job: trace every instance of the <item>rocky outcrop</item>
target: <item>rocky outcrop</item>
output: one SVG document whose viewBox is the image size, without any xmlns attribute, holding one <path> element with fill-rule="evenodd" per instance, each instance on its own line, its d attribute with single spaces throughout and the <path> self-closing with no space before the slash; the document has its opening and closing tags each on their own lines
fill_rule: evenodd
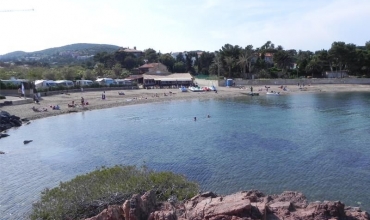
<svg viewBox="0 0 370 220">
<path fill-rule="evenodd" d="M 225 196 L 218 196 L 211 192 L 200 194 L 181 204 L 171 201 L 157 204 L 155 200 L 155 195 L 153 191 L 147 192 L 142 196 L 134 195 L 121 206 L 110 206 L 98 215 L 88 220 L 186 220 L 200 220 L 204 219 L 211 220 L 230 220 L 259 219 L 263 220 L 270 219 L 287 219 L 314 220 L 335 219 L 366 220 L 370 219 L 369 214 L 359 208 L 347 207 L 339 201 L 329 201 L 308 203 L 303 193 L 287 191 L 279 195 L 265 195 L 257 190 L 244 191 Z"/>
<path fill-rule="evenodd" d="M 21 120 L 18 116 L 12 115 L 5 111 L 0 111 L 0 132 L 2 132 L 13 127 L 17 127 L 21 126 L 23 122 L 27 122 L 28 121 L 27 119 L 23 119 Z M 2 134 L 1 133 L 0 138 L 5 137 L 8 135 L 4 136 L 6 134 Z"/>
<path fill-rule="evenodd" d="M 0 132 L 1 132 L 10 128 L 14 127 L 18 127 L 22 125 L 22 122 L 19 117 L 12 115 L 5 111 L 0 111 Z"/>
</svg>

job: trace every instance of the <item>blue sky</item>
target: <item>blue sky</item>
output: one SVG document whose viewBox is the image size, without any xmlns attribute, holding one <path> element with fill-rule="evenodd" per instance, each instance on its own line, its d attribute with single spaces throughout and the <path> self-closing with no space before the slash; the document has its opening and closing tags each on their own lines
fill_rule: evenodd
<svg viewBox="0 0 370 220">
<path fill-rule="evenodd" d="M 286 49 L 309 50 L 313 51 L 330 48 L 331 43 L 338 41 L 363 45 L 370 40 L 370 0 L 235 0 L 106 0 L 1 0 L 0 7 L 0 54 L 20 50 L 29 52 L 76 43 L 95 43 L 110 44 L 131 48 L 135 46 L 140 50 L 152 48 L 163 53 L 193 50 L 217 51 L 227 43 L 244 47 L 251 44 L 256 48 L 269 41 Z M 25 9 L 34 9 L 34 11 L 23 11 L 3 12 L 7 10 L 22 10 Z"/>
</svg>

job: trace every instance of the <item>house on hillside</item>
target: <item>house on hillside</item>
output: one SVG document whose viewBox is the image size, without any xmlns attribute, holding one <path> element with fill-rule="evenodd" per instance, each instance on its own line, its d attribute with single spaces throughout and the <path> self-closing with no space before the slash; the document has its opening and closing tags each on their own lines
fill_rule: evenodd
<svg viewBox="0 0 370 220">
<path fill-rule="evenodd" d="M 121 48 L 117 51 L 121 52 L 125 52 L 133 55 L 136 57 L 140 57 L 144 54 L 143 51 L 135 49 L 137 48 L 135 47 L 133 48 Z"/>
<path fill-rule="evenodd" d="M 162 75 L 166 74 L 170 74 L 170 73 L 165 65 L 161 63 L 148 63 L 143 65 L 138 68 L 140 73 L 143 74 L 145 73 L 150 74 L 162 74 Z"/>
</svg>

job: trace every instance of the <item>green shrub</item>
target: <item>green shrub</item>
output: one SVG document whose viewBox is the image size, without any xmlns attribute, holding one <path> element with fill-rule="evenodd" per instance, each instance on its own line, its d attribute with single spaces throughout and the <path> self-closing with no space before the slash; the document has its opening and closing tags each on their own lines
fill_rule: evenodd
<svg viewBox="0 0 370 220">
<path fill-rule="evenodd" d="M 65 183 L 61 182 L 58 187 L 51 189 L 45 189 L 41 194 L 41 200 L 33 204 L 33 209 L 30 218 L 33 219 L 78 219 L 91 217 L 99 213 L 109 205 L 117 204 L 121 204 L 135 193 L 143 193 L 149 190 L 156 190 L 157 201 L 162 201 L 167 200 L 170 196 L 174 196 L 181 200 L 189 199 L 198 192 L 198 184 L 188 181 L 185 177 L 169 172 L 157 172 L 151 171 L 143 167 L 139 169 L 134 166 L 116 166 L 109 168 L 102 168 L 87 174 L 79 176 Z"/>
</svg>

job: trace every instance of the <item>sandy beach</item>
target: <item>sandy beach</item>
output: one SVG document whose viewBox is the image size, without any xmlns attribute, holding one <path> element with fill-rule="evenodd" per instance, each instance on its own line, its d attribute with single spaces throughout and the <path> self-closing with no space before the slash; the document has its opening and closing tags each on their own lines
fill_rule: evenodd
<svg viewBox="0 0 370 220">
<path fill-rule="evenodd" d="M 121 106 L 137 104 L 142 104 L 156 102 L 165 102 L 177 100 L 196 99 L 211 99 L 215 98 L 219 99 L 231 97 L 244 96 L 250 92 L 250 87 L 241 88 L 229 87 L 217 87 L 218 93 L 212 91 L 204 92 L 182 92 L 177 89 L 153 89 L 123 90 L 125 91 L 116 90 L 106 91 L 106 100 L 101 99 L 103 91 L 68 93 L 42 97 L 39 104 L 32 103 L 17 105 L 2 106 L 0 110 L 6 111 L 13 115 L 32 120 L 40 118 L 85 111 Z M 297 86 L 287 86 L 285 91 L 277 85 L 269 85 L 269 91 L 276 91 L 283 95 L 314 93 L 331 92 L 370 92 L 370 85 L 336 84 L 323 84 L 319 85 L 312 85 L 301 88 Z M 253 86 L 253 92 L 257 93 L 261 96 L 266 95 L 266 90 L 265 86 Z M 35 112 L 32 108 L 34 107 L 40 109 L 47 109 L 47 111 Z M 85 102 L 88 102 L 88 105 L 81 106 L 81 97 L 83 97 Z M 54 110 L 50 107 L 58 105 L 61 110 Z M 68 104 L 72 104 L 72 100 L 77 105 L 74 107 L 68 107 Z M 118 93 L 123 91 L 124 95 Z M 11 97 L 13 100 L 18 98 Z"/>
</svg>

